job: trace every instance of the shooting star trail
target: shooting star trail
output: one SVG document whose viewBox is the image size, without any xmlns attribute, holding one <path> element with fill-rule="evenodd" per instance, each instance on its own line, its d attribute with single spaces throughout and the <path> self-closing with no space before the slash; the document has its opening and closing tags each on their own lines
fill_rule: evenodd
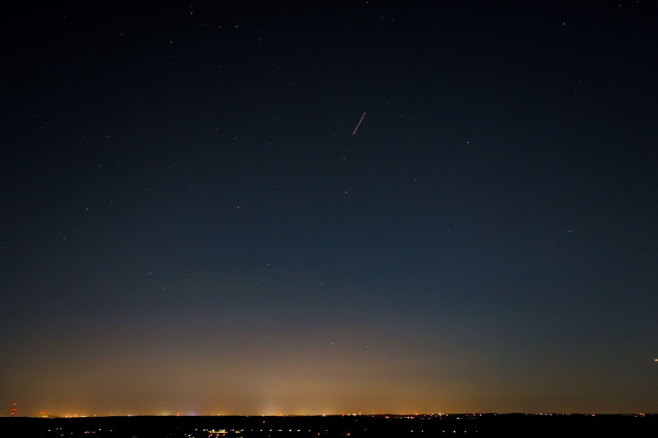
<svg viewBox="0 0 658 438">
<path fill-rule="evenodd" d="M 364 112 L 361 117 L 354 130 L 352 134 L 353 135 L 355 135 L 366 114 L 366 112 Z"/>
</svg>

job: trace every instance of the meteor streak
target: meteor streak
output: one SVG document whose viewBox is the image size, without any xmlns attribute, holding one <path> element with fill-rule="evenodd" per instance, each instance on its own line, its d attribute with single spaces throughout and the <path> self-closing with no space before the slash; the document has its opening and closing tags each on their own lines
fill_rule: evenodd
<svg viewBox="0 0 658 438">
<path fill-rule="evenodd" d="M 352 134 L 353 135 L 355 135 L 366 114 L 366 112 L 364 112 L 361 117 L 354 130 Z"/>
</svg>

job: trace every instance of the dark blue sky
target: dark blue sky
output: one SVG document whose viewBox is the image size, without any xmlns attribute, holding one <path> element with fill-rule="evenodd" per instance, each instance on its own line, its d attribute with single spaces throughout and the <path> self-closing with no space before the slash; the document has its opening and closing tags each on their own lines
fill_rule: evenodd
<svg viewBox="0 0 658 438">
<path fill-rule="evenodd" d="M 571 2 L 361 2 L 349 5 L 246 2 L 242 6 L 192 2 L 156 6 L 18 5 L 3 15 L 2 154 L 0 161 L 0 325 L 3 362 L 0 405 L 18 401 L 21 414 L 194 413 L 279 413 L 514 411 L 658 412 L 657 344 L 658 204 L 656 5 L 648 1 L 601 2 L 594 6 Z M 367 113 L 355 136 L 352 132 L 363 112 Z"/>
</svg>

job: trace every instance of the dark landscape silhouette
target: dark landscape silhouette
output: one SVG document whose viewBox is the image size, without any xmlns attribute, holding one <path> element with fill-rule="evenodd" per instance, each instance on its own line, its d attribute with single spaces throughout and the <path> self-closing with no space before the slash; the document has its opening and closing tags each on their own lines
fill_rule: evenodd
<svg viewBox="0 0 658 438">
<path fill-rule="evenodd" d="M 441 437 L 452 437 L 529 436 L 533 437 L 582 436 L 655 437 L 658 432 L 658 415 L 526 414 L 475 414 L 412 415 L 345 415 L 311 416 L 153 416 L 64 418 L 0 418 L 0 435 L 4 437 L 37 437 L 41 438 L 60 437 L 174 438 L 307 438 L 318 437 L 322 438 Z"/>
</svg>

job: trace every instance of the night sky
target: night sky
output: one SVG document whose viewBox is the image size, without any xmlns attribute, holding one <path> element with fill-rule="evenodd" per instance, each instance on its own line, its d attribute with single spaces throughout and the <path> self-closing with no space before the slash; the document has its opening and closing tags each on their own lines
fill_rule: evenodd
<svg viewBox="0 0 658 438">
<path fill-rule="evenodd" d="M 18 402 L 18 415 L 229 414 L 275 414 L 459 412 L 658 412 L 658 16 L 656 1 L 547 2 L 400 1 L 304 2 L 198 2 L 193 0 L 164 5 L 17 2 L 2 13 L 0 204 L 0 414 L 7 416 L 12 402 Z"/>
</svg>

